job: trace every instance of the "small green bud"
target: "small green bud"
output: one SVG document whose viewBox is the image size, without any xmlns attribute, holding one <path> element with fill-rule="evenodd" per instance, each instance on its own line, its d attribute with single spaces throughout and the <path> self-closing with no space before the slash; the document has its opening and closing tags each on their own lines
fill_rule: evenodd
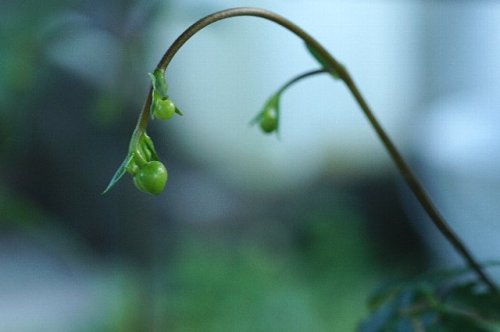
<svg viewBox="0 0 500 332">
<path fill-rule="evenodd" d="M 168 175 L 167 171 L 165 167 L 161 162 L 157 161 L 151 161 L 139 168 L 133 179 L 135 186 L 141 191 L 155 195 L 159 195 L 163 190 L 167 181 Z"/>
<path fill-rule="evenodd" d="M 267 108 L 262 112 L 259 123 L 261 129 L 266 133 L 271 133 L 277 130 L 278 126 L 278 113 L 276 109 L 274 108 Z"/>
<path fill-rule="evenodd" d="M 279 103 L 281 95 L 281 91 L 278 92 L 268 99 L 263 109 L 255 119 L 254 122 L 258 122 L 260 127 L 264 133 L 270 133 L 278 131 L 279 121 Z"/>
<path fill-rule="evenodd" d="M 176 108 L 174 104 L 171 99 L 167 98 L 157 97 L 155 93 L 154 94 L 153 105 L 153 109 L 152 116 L 159 119 L 164 120 L 169 120 L 176 112 Z"/>
</svg>

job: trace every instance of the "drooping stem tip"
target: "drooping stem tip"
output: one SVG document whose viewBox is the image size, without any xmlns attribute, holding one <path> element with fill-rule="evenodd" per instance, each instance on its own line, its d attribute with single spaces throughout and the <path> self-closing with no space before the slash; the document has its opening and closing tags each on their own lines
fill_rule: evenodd
<svg viewBox="0 0 500 332">
<path fill-rule="evenodd" d="M 176 53 L 191 37 L 204 28 L 218 21 L 233 17 L 244 16 L 259 17 L 274 22 L 292 32 L 302 40 L 310 51 L 323 67 L 323 69 L 328 71 L 335 77 L 342 80 L 346 85 L 370 123 L 404 179 L 436 227 L 482 281 L 493 291 L 498 293 L 498 289 L 491 279 L 486 275 L 481 266 L 473 256 L 470 251 L 441 215 L 416 177 L 378 121 L 363 97 L 347 70 L 319 43 L 311 36 L 291 21 L 275 13 L 260 8 L 240 7 L 220 11 L 209 15 L 196 22 L 186 29 L 172 44 L 165 53 L 158 64 L 157 69 L 165 70 Z M 149 111 L 151 103 L 151 90 L 147 97 L 137 123 L 136 131 L 143 132 L 147 126 L 149 118 Z"/>
</svg>

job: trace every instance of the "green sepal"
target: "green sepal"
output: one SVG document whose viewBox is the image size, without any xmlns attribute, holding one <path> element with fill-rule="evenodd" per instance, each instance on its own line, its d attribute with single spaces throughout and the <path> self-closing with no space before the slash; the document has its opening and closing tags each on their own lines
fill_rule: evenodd
<svg viewBox="0 0 500 332">
<path fill-rule="evenodd" d="M 111 188 L 115 186 L 117 182 L 121 179 L 126 172 L 129 165 L 132 161 L 133 160 L 133 156 L 132 154 L 128 154 L 124 161 L 122 163 L 117 170 L 113 176 L 105 190 L 101 194 L 106 194 Z"/>
<path fill-rule="evenodd" d="M 279 105 L 281 94 L 283 91 L 280 90 L 269 98 L 264 105 L 259 113 L 250 121 L 250 125 L 253 125 L 259 123 L 263 116 L 266 111 L 267 110 L 271 109 L 275 109 L 279 111 Z"/>
<path fill-rule="evenodd" d="M 168 90 L 168 86 L 166 82 L 164 74 L 164 70 L 158 68 L 153 71 L 153 73 L 147 73 L 150 77 L 152 82 L 153 90 L 157 92 L 163 98 L 168 98 L 167 92 Z"/>
<path fill-rule="evenodd" d="M 143 134 L 141 137 L 141 147 L 142 149 L 146 148 L 151 154 L 151 156 L 148 161 L 159 161 L 159 158 L 155 149 L 152 139 L 145 133 L 143 133 Z"/>
<path fill-rule="evenodd" d="M 164 70 L 158 68 L 152 73 L 148 73 L 149 77 L 151 78 L 152 86 L 153 87 L 151 96 L 152 100 L 150 108 L 150 113 L 153 119 L 158 118 L 163 120 L 167 120 L 171 118 L 170 116 L 166 117 L 164 116 L 162 117 L 157 115 L 156 111 L 166 99 L 170 100 L 168 93 L 168 85 L 165 79 Z M 182 117 L 183 113 L 174 105 L 175 107 L 174 112 Z"/>
<path fill-rule="evenodd" d="M 305 43 L 305 45 L 310 54 L 314 57 L 319 64 L 325 69 L 336 79 L 340 79 L 340 76 L 336 70 L 329 63 L 325 58 L 312 47 L 307 43 Z"/>
</svg>

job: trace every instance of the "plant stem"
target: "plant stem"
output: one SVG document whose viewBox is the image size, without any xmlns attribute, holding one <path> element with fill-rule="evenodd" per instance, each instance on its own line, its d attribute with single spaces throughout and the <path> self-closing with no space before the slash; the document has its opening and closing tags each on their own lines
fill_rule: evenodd
<svg viewBox="0 0 500 332">
<path fill-rule="evenodd" d="M 281 94 L 287 89 L 291 86 L 303 79 L 320 74 L 326 73 L 330 72 L 324 69 L 319 69 L 317 70 L 313 70 L 306 72 L 294 77 L 288 81 L 278 90 L 276 94 Z"/>
<path fill-rule="evenodd" d="M 347 71 L 346 76 L 342 78 L 349 89 L 383 144 L 399 171 L 414 194 L 431 219 L 434 224 L 442 234 L 467 263 L 477 274 L 493 291 L 498 292 L 496 285 L 492 282 L 472 255 L 470 251 L 460 239 L 441 215 L 416 177 L 404 159 L 388 136 L 379 123 Z"/>
<path fill-rule="evenodd" d="M 347 70 L 330 55 L 328 51 L 311 36 L 295 24 L 287 19 L 272 12 L 257 8 L 239 7 L 216 12 L 201 19 L 190 26 L 173 42 L 158 64 L 156 68 L 165 70 L 176 53 L 194 34 L 206 27 L 218 21 L 232 17 L 243 16 L 259 17 L 276 23 L 292 32 L 305 42 L 328 66 L 328 70 L 343 80 L 362 110 L 406 182 L 437 228 L 477 275 L 493 292 L 498 293 L 498 289 L 482 269 L 469 250 L 440 214 L 410 168 L 375 117 Z M 151 89 L 138 120 L 136 131 L 144 131 L 149 119 L 149 110 L 151 102 Z"/>
</svg>

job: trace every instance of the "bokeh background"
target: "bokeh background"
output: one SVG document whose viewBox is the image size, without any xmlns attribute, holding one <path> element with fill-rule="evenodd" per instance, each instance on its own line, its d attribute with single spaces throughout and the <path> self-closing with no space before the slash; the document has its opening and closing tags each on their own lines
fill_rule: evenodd
<svg viewBox="0 0 500 332">
<path fill-rule="evenodd" d="M 462 264 L 431 226 L 400 178 L 345 87 L 325 76 L 311 79 L 292 88 L 283 98 L 280 138 L 264 135 L 248 124 L 266 100 L 286 79 L 317 66 L 298 39 L 283 29 L 257 18 L 237 18 L 216 24 L 194 37 L 178 54 L 167 71 L 171 97 L 186 115 L 165 123 L 153 122 L 149 131 L 170 174 L 165 193 L 155 198 L 137 191 L 127 176 L 106 196 L 100 194 L 127 152 L 127 144 L 150 83 L 148 76 L 167 47 L 190 23 L 216 10 L 241 5 L 265 7 L 291 19 L 313 35 L 349 69 L 377 115 L 427 187 L 443 214 L 480 260 L 500 258 L 499 197 L 500 121 L 500 3 L 492 1 L 264 1 L 182 0 L 159 1 L 131 0 L 113 1 L 79 0 L 0 1 L 0 331 L 352 331 L 366 314 L 366 299 L 373 289 L 386 281 L 411 277 L 432 268 Z"/>
</svg>

